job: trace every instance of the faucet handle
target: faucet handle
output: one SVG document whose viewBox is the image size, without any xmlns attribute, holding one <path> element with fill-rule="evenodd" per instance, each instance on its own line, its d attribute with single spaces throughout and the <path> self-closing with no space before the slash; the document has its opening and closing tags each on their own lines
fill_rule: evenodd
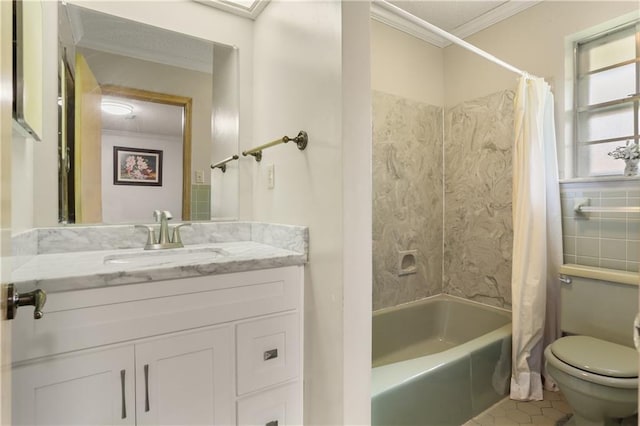
<svg viewBox="0 0 640 426">
<path fill-rule="evenodd" d="M 191 226 L 191 223 L 182 223 L 173 227 L 173 230 L 172 243 L 176 244 L 180 244 L 182 246 L 181 236 L 180 232 L 180 228 L 186 226 Z"/>
<path fill-rule="evenodd" d="M 136 224 L 133 228 L 139 228 L 146 229 L 147 231 L 147 240 L 145 248 L 146 249 L 156 243 L 155 238 L 155 231 L 153 227 L 145 225 L 140 224 Z"/>
</svg>

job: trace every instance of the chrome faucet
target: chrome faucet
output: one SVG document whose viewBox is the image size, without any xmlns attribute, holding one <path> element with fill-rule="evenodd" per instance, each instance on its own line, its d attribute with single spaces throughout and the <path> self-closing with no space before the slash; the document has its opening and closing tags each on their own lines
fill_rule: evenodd
<svg viewBox="0 0 640 426">
<path fill-rule="evenodd" d="M 182 223 L 177 225 L 172 228 L 172 233 L 170 236 L 170 229 L 168 223 L 168 221 L 172 219 L 172 214 L 168 211 L 155 210 L 153 213 L 154 220 L 160 223 L 158 238 L 156 240 L 155 230 L 152 226 L 142 225 L 135 225 L 135 227 L 143 228 L 147 230 L 147 241 L 144 250 L 151 250 L 175 248 L 179 248 L 183 247 L 180 234 L 180 228 L 184 226 L 190 226 L 190 223 Z"/>
<path fill-rule="evenodd" d="M 170 212 L 165 210 L 166 211 L 155 210 L 153 214 L 154 220 L 160 223 L 159 236 L 156 244 L 165 245 L 171 242 L 169 236 L 168 221 L 172 219 L 172 216 Z"/>
</svg>

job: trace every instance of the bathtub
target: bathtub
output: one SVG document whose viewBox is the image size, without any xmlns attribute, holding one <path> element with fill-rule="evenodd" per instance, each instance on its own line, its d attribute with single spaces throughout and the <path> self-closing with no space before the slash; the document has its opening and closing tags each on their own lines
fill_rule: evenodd
<svg viewBox="0 0 640 426">
<path fill-rule="evenodd" d="M 510 380 L 511 350 L 511 315 L 508 311 L 446 295 L 440 295 L 396 307 L 376 311 L 373 316 L 372 383 L 372 425 L 408 425 L 459 426 L 503 398 L 508 392 Z"/>
</svg>

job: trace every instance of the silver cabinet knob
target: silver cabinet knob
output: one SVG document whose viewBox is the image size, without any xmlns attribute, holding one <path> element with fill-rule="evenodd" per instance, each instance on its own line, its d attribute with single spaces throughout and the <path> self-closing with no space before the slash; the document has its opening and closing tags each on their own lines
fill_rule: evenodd
<svg viewBox="0 0 640 426">
<path fill-rule="evenodd" d="M 46 294 L 43 290 L 39 289 L 26 293 L 19 294 L 15 288 L 14 284 L 8 284 L 7 301 L 7 319 L 9 320 L 14 319 L 17 312 L 18 307 L 23 306 L 34 306 L 34 319 L 39 319 L 43 317 L 43 312 L 42 310 L 46 302 Z"/>
</svg>

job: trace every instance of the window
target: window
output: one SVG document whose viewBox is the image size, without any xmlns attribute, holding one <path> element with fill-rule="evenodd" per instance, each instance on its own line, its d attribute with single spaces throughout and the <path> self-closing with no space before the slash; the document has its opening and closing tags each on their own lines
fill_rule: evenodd
<svg viewBox="0 0 640 426">
<path fill-rule="evenodd" d="M 620 161 L 606 155 L 616 147 L 625 144 L 627 140 L 639 142 L 640 62 L 640 23 L 633 23 L 575 43 L 575 67 L 574 108 L 576 112 L 574 134 L 576 170 L 577 177 L 622 175 L 623 166 Z"/>
</svg>

